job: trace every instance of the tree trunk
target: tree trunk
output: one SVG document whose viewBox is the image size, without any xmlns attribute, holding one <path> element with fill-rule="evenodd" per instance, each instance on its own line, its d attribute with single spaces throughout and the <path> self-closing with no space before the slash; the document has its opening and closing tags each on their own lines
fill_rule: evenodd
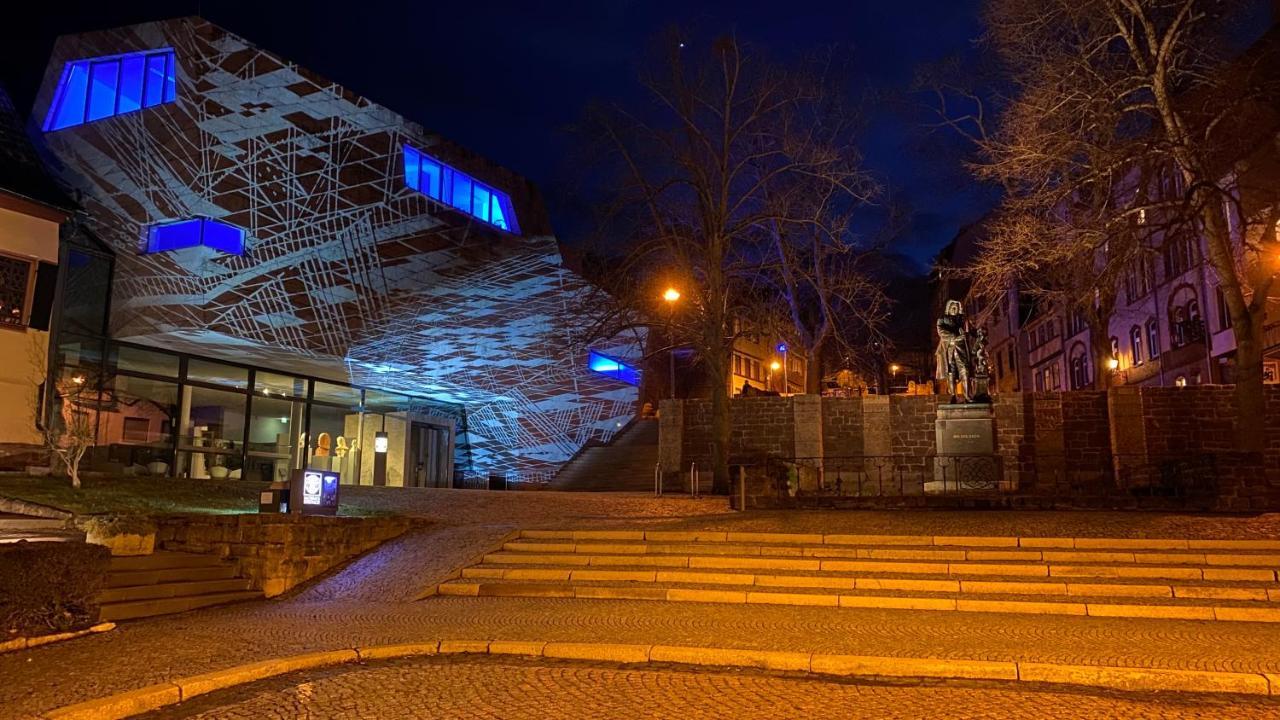
<svg viewBox="0 0 1280 720">
<path fill-rule="evenodd" d="M 712 492 L 716 495 L 730 495 L 730 477 L 728 477 L 728 443 L 730 443 L 730 426 L 731 422 L 730 407 L 728 403 L 728 378 L 724 371 L 726 364 L 720 356 L 706 364 L 712 387 Z"/>
<path fill-rule="evenodd" d="M 1106 390 L 1111 387 L 1115 372 L 1111 369 L 1112 351 L 1109 335 L 1105 327 L 1100 329 L 1091 325 L 1089 329 L 1091 361 L 1093 365 L 1093 386 L 1095 390 Z M 1070 377 L 1071 369 L 1068 365 L 1068 374 Z"/>
<path fill-rule="evenodd" d="M 805 385 L 805 394 L 821 395 L 821 383 L 823 375 L 821 358 L 825 341 L 819 340 L 810 348 L 806 348 L 807 358 Z M 784 373 L 789 371 L 784 368 Z"/>
<path fill-rule="evenodd" d="M 1246 452 L 1261 452 L 1265 449 L 1266 439 L 1264 418 L 1265 414 L 1265 389 L 1263 379 L 1262 313 L 1249 313 L 1244 318 L 1238 319 L 1233 323 L 1236 345 L 1235 390 L 1238 412 L 1235 434 L 1238 448 Z"/>
</svg>

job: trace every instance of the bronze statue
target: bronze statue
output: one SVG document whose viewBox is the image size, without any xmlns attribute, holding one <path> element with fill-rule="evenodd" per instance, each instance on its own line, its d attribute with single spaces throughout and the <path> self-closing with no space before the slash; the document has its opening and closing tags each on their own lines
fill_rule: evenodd
<svg viewBox="0 0 1280 720">
<path fill-rule="evenodd" d="M 970 330 L 960 301 L 950 300 L 946 303 L 944 315 L 936 322 L 939 341 L 936 356 L 936 376 L 942 384 L 940 391 L 950 395 L 952 403 L 960 402 L 961 397 L 967 402 L 991 402 L 988 392 L 989 368 L 986 350 L 987 340 L 985 330 Z"/>
</svg>

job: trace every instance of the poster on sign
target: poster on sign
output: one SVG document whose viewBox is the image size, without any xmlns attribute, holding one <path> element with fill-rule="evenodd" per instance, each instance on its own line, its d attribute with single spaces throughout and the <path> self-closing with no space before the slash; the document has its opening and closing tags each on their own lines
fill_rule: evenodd
<svg viewBox="0 0 1280 720">
<path fill-rule="evenodd" d="M 294 513 L 309 514 L 336 515 L 338 506 L 340 478 L 339 472 L 313 469 L 293 470 L 290 491 L 291 500 L 289 505 Z"/>
</svg>

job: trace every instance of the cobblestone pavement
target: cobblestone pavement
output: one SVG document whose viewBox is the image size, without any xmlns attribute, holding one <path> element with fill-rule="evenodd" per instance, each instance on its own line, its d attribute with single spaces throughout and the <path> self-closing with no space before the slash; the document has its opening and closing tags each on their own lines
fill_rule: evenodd
<svg viewBox="0 0 1280 720">
<path fill-rule="evenodd" d="M 359 503 L 396 509 L 441 523 L 430 531 L 412 531 L 292 596 L 122 624 L 112 632 L 0 656 L 0 718 L 17 717 L 166 680 L 281 655 L 377 644 L 453 638 L 677 644 L 915 657 L 960 658 L 1280 673 L 1280 625 L 1267 624 L 727 605 L 596 600 L 437 597 L 420 602 L 406 602 L 493 546 L 514 528 L 705 528 L 758 531 L 917 534 L 1018 534 L 1051 536 L 1280 537 L 1280 515 L 1240 517 L 1157 514 L 1036 512 L 729 512 L 724 499 L 654 498 L 641 495 L 350 488 Z M 610 683 L 721 682 L 672 672 L 646 675 L 628 668 L 610 677 Z M 525 683 L 532 688 L 561 670 L 543 669 Z M 595 698 L 603 692 L 581 690 L 576 697 Z"/>
<path fill-rule="evenodd" d="M 1266 624 L 953 613 L 556 599 L 439 597 L 416 603 L 321 602 L 255 602 L 125 624 L 112 632 L 27 651 L 0 655 L 0 712 L 28 713 L 272 656 L 366 645 L 451 638 L 604 642 L 738 647 L 887 656 L 958 658 L 1258 672 L 1280 672 L 1280 626 Z"/>
<path fill-rule="evenodd" d="M 657 499 L 648 494 L 539 491 L 509 492 L 406 488 L 349 487 L 343 489 L 343 501 L 368 510 L 385 510 L 428 518 L 446 525 L 485 524 L 524 528 L 628 528 L 881 534 L 1002 535 L 1098 537 L 1159 537 L 1280 538 L 1280 513 L 1245 515 L 1222 515 L 1152 512 L 1063 511 L 940 511 L 918 510 L 878 511 L 797 510 L 732 512 L 725 497 L 692 498 L 673 494 Z"/>
<path fill-rule="evenodd" d="M 586 665 L 533 659 L 439 657 L 335 668 L 319 672 L 298 673 L 214 694 L 146 716 L 147 720 L 186 718 L 217 720 L 285 718 L 530 718 L 652 718 L 766 720 L 785 718 L 855 718 L 965 720 L 1022 718 L 1053 719 L 1218 719 L 1273 718 L 1280 714 L 1280 701 L 1243 697 L 1138 696 L 1104 693 L 1077 694 L 1049 688 L 1010 690 L 990 685 L 944 683 L 900 685 L 826 681 L 798 676 L 783 677 L 747 671 Z"/>
<path fill-rule="evenodd" d="M 469 564 L 486 552 L 498 547 L 513 528 L 501 525 L 471 525 L 440 528 L 414 529 L 362 556 L 345 567 L 308 586 L 297 594 L 297 600 L 304 602 L 344 601 L 391 602 L 409 602 L 421 597 L 426 590 L 450 578 L 460 566 Z"/>
</svg>

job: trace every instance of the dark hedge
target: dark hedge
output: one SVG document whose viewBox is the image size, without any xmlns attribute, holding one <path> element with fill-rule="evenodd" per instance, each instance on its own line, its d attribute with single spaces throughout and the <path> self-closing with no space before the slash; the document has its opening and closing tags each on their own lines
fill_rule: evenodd
<svg viewBox="0 0 1280 720">
<path fill-rule="evenodd" d="M 97 597 L 103 587 L 109 564 L 110 552 L 105 546 L 74 542 L 0 543 L 0 639 L 7 640 L 16 637 L 28 637 L 80 629 L 96 624 L 99 614 Z"/>
</svg>

